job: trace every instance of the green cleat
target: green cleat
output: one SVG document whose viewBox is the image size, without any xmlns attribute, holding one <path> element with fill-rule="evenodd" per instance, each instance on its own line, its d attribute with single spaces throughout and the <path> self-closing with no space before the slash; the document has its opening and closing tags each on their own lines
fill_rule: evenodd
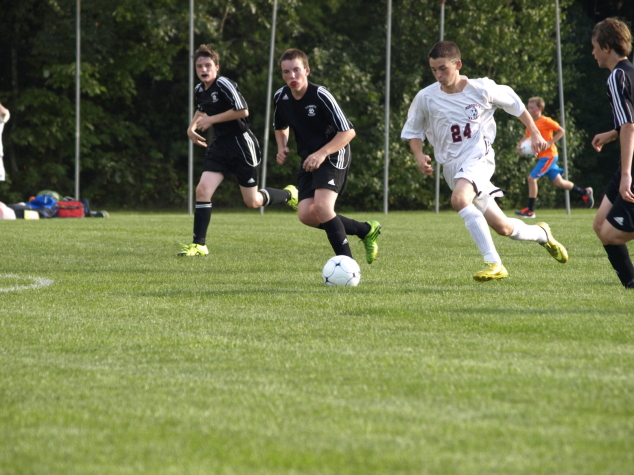
<svg viewBox="0 0 634 475">
<path fill-rule="evenodd" d="M 536 225 L 540 227 L 545 231 L 547 238 L 547 243 L 540 243 L 550 254 L 554 258 L 559 262 L 563 264 L 568 261 L 568 255 L 567 251 L 564 246 L 554 239 L 548 224 L 544 222 L 541 222 Z"/>
<path fill-rule="evenodd" d="M 366 260 L 368 264 L 372 264 L 376 258 L 378 251 L 377 239 L 380 232 L 381 227 L 382 227 L 378 221 L 369 221 L 366 223 L 370 225 L 370 230 L 366 236 L 361 240 L 365 246 L 366 254 Z"/>
<path fill-rule="evenodd" d="M 185 257 L 204 256 L 208 255 L 209 251 L 206 245 L 201 245 L 193 243 L 192 244 L 182 245 L 183 247 L 181 251 L 177 255 L 181 257 Z"/>
<path fill-rule="evenodd" d="M 297 188 L 293 185 L 289 185 L 284 188 L 283 189 L 291 193 L 291 198 L 285 203 L 290 207 L 295 211 L 299 210 L 298 209 L 298 192 Z"/>
<path fill-rule="evenodd" d="M 508 272 L 502 264 L 485 262 L 488 268 L 481 271 L 473 275 L 474 280 L 482 282 L 493 280 L 501 280 L 508 277 Z"/>
</svg>

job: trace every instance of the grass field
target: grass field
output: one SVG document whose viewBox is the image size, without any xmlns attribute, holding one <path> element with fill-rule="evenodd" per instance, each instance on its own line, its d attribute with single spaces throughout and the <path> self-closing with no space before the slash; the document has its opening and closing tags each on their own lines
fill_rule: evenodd
<svg viewBox="0 0 634 475">
<path fill-rule="evenodd" d="M 561 266 L 536 244 L 494 237 L 511 277 L 502 282 L 475 283 L 470 275 L 483 267 L 478 252 L 455 212 L 349 213 L 354 219 L 378 219 L 384 224 L 378 260 L 370 267 L 363 259 L 362 245 L 351 239 L 351 246 L 363 272 L 357 288 L 329 288 L 321 283 L 321 268 L 332 253 L 323 232 L 302 226 L 292 213 L 268 211 L 262 216 L 254 212 L 213 212 L 208 258 L 177 259 L 178 244 L 190 241 L 192 218 L 185 214 L 112 214 L 109 219 L 0 221 L 0 474 L 224 474 L 514 474 L 634 474 L 634 293 L 623 290 L 591 228 L 594 211 L 537 211 L 569 251 L 570 263 Z"/>
</svg>

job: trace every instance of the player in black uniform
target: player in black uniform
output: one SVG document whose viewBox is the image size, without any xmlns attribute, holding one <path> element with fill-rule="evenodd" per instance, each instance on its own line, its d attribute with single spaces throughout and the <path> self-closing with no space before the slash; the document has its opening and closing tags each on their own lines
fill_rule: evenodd
<svg viewBox="0 0 634 475">
<path fill-rule="evenodd" d="M 187 131 L 187 135 L 194 144 L 207 147 L 207 141 L 195 131 L 205 131 L 212 125 L 215 137 L 207 149 L 202 175 L 196 190 L 196 203 L 194 221 L 193 244 L 185 245 L 178 256 L 204 256 L 209 253 L 205 242 L 212 211 L 211 198 L 227 173 L 232 173 L 237 177 L 245 204 L 251 208 L 285 202 L 297 211 L 297 190 L 292 184 L 282 190 L 273 188 L 256 189 L 261 155 L 257 139 L 250 130 L 248 119 L 248 107 L 235 82 L 218 75 L 219 65 L 219 55 L 204 44 L 195 51 L 194 59 L 197 75 L 201 82 L 195 87 L 195 98 L 198 104 L 196 112 Z"/>
<path fill-rule="evenodd" d="M 284 164 L 290 151 L 288 147 L 289 127 L 294 131 L 298 154 L 302 160 L 298 173 L 299 204 L 298 215 L 301 223 L 324 230 L 336 255 L 352 256 L 346 235 L 356 235 L 364 242 L 367 263 L 373 263 L 378 253 L 377 239 L 381 226 L 377 221 L 361 222 L 337 214 L 334 210 L 337 197 L 344 190 L 350 165 L 351 156 L 349 143 L 356 134 L 354 129 L 335 99 L 325 87 L 310 83 L 307 78 L 310 71 L 307 55 L 298 49 L 289 49 L 281 55 L 280 64 L 286 85 L 274 94 L 275 112 L 275 134 L 278 150 L 276 159 L 279 164 Z"/>
<path fill-rule="evenodd" d="M 607 80 L 608 92 L 614 119 L 614 130 L 596 135 L 592 141 L 592 145 L 599 153 L 606 143 L 619 139 L 621 155 L 620 167 L 606 189 L 606 193 L 593 223 L 594 230 L 604 246 L 609 260 L 625 288 L 634 288 L 634 269 L 626 243 L 634 238 L 634 187 L 632 183 L 634 148 L 634 66 L 626 59 L 632 50 L 632 35 L 626 24 L 614 18 L 609 18 L 595 25 L 592 36 L 593 54 L 600 67 L 609 68 L 611 72 Z"/>
</svg>

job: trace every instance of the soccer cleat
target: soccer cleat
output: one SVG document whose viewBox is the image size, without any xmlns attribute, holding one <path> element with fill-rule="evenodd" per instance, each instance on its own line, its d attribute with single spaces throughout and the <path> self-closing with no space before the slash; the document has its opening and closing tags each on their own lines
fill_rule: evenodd
<svg viewBox="0 0 634 475">
<path fill-rule="evenodd" d="M 295 211 L 299 210 L 298 209 L 298 192 L 297 188 L 293 185 L 289 185 L 284 188 L 283 189 L 291 193 L 291 198 L 285 203 L 290 207 Z"/>
<path fill-rule="evenodd" d="M 177 255 L 181 257 L 206 256 L 209 252 L 207 246 L 193 243 L 191 244 L 183 245 L 182 250 Z"/>
<path fill-rule="evenodd" d="M 526 218 L 535 218 L 535 213 L 532 211 L 527 207 L 528 208 L 525 208 L 520 211 L 515 212 L 516 215 Z"/>
<path fill-rule="evenodd" d="M 593 208 L 594 204 L 593 190 L 592 187 L 589 187 L 585 189 L 586 193 L 582 198 L 586 206 L 586 208 L 590 209 Z"/>
<path fill-rule="evenodd" d="M 473 275 L 474 280 L 482 282 L 493 280 L 500 280 L 508 277 L 508 272 L 502 264 L 486 262 L 484 263 L 489 267 Z"/>
<path fill-rule="evenodd" d="M 536 225 L 540 227 L 546 232 L 548 242 L 544 243 L 540 243 L 550 254 L 554 258 L 559 262 L 563 264 L 568 261 L 568 255 L 567 251 L 564 246 L 554 239 L 548 224 L 544 222 L 541 222 Z"/>
<path fill-rule="evenodd" d="M 370 230 L 366 236 L 361 240 L 365 246 L 366 256 L 366 261 L 371 265 L 374 261 L 378 253 L 378 248 L 377 239 L 380 232 L 381 227 L 382 227 L 378 221 L 369 221 L 366 223 L 370 225 Z"/>
</svg>

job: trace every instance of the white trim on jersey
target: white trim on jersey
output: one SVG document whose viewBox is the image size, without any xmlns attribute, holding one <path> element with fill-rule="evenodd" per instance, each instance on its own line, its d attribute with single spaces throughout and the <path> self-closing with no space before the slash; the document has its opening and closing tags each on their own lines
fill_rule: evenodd
<svg viewBox="0 0 634 475">
<path fill-rule="evenodd" d="M 346 131 L 351 129 L 350 123 L 342 110 L 339 106 L 336 100 L 324 86 L 320 86 L 317 91 L 317 95 L 329 111 L 334 119 L 337 126 L 337 131 Z"/>
<path fill-rule="evenodd" d="M 240 148 L 247 163 L 252 166 L 256 167 L 259 163 L 255 145 L 251 136 L 248 132 L 243 133 L 243 137 L 247 145 L 249 150 L 248 154 L 243 150 L 241 146 L 237 136 L 235 138 L 236 142 Z"/>
<path fill-rule="evenodd" d="M 626 88 L 626 79 L 627 77 L 626 72 L 619 68 L 615 68 L 609 76 L 607 82 L 610 93 L 615 122 L 615 129 L 626 123 L 634 122 L 634 113 L 629 107 L 628 103 L 624 99 L 623 95 Z"/>
<path fill-rule="evenodd" d="M 239 110 L 248 109 L 248 106 L 231 81 L 226 78 L 221 76 L 216 79 L 217 83 L 218 81 L 219 88 L 227 97 L 234 106 L 234 110 Z"/>
</svg>

